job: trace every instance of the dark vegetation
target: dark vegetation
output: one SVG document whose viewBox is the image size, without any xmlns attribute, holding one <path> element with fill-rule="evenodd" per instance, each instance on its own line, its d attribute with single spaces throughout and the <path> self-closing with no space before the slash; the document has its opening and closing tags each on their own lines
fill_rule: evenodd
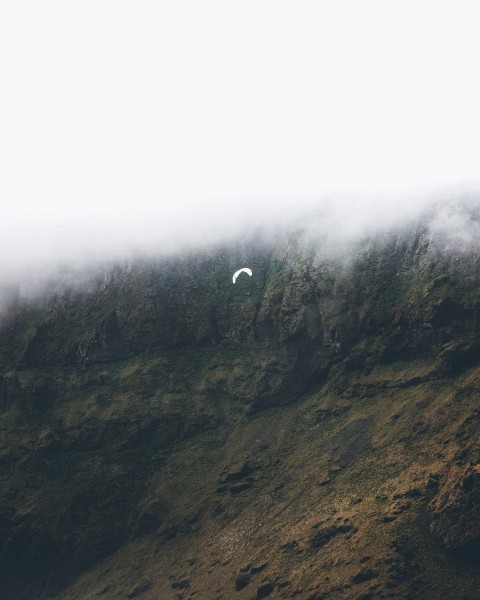
<svg viewBox="0 0 480 600">
<path fill-rule="evenodd" d="M 178 257 L 114 268 L 80 288 L 50 289 L 38 303 L 14 302 L 1 324 L 0 349 L 0 597 L 14 600 L 53 597 L 68 599 L 106 598 L 241 599 L 268 598 L 334 599 L 407 598 L 480 599 L 480 412 L 479 291 L 480 251 L 447 249 L 432 238 L 426 221 L 358 242 L 341 254 L 326 253 L 321 241 L 299 232 L 272 245 L 259 240 Z M 247 264 L 255 274 L 231 284 L 231 273 Z"/>
</svg>

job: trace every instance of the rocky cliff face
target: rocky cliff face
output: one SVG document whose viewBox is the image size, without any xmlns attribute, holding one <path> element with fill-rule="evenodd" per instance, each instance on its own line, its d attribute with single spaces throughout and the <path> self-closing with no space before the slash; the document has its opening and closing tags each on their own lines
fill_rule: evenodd
<svg viewBox="0 0 480 600">
<path fill-rule="evenodd" d="M 11 301 L 0 328 L 0 465 L 1 596 L 7 598 L 239 598 L 477 598 L 480 572 L 478 398 L 480 375 L 480 252 L 476 246 L 453 245 L 432 233 L 431 216 L 418 223 L 363 239 L 333 252 L 319 236 L 298 231 L 274 242 L 257 239 L 174 257 L 122 265 L 98 274 L 80 286 L 51 288 L 36 302 Z M 232 272 L 247 264 L 255 274 L 231 283 Z"/>
</svg>

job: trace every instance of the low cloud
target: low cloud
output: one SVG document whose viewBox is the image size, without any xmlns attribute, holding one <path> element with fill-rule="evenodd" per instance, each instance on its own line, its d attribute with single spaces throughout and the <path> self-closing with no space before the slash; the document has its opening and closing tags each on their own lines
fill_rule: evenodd
<svg viewBox="0 0 480 600">
<path fill-rule="evenodd" d="M 442 251 L 453 251 L 457 253 L 465 253 L 480 250 L 480 195 L 465 194 L 450 201 L 444 201 L 437 206 L 430 223 L 429 229 L 431 237 Z"/>
<path fill-rule="evenodd" d="M 11 211 L 10 218 L 3 222 L 3 230 L 0 240 L 0 276 L 3 288 L 16 285 L 26 294 L 40 287 L 42 282 L 61 273 L 84 273 L 91 269 L 141 256 L 167 255 L 200 247 L 213 246 L 250 236 L 261 231 L 266 237 L 301 228 L 307 231 L 333 252 L 367 235 L 412 221 L 428 210 L 432 211 L 431 236 L 445 247 L 472 248 L 479 240 L 478 208 L 480 195 L 471 191 L 452 189 L 448 191 L 370 194 L 338 194 L 316 199 L 295 199 L 275 198 L 259 200 L 243 199 L 227 202 L 208 202 L 180 204 L 166 208 L 141 205 L 120 208 L 100 207 L 96 210 L 46 211 L 24 216 Z"/>
<path fill-rule="evenodd" d="M 437 199 L 479 190 L 478 157 L 480 88 L 472 76 L 480 50 L 474 10 L 462 2 L 462 9 L 406 2 L 393 9 L 380 1 L 333 3 L 304 2 L 298 11 L 291 3 L 268 0 L 261 4 L 248 0 L 235 6 L 215 1 L 170 3 L 85 2 L 75 5 L 53 0 L 24 11 L 17 2 L 0 5 L 0 50 L 7 59 L 2 66 L 0 217 L 0 288 L 19 287 L 27 295 L 49 277 L 126 259 L 139 254 L 173 253 L 185 248 L 219 243 L 258 229 L 270 232 L 308 224 L 334 248 L 365 234 L 414 217 Z M 437 218 L 436 235 L 464 244 L 476 238 L 473 224 L 447 208 Z"/>
</svg>

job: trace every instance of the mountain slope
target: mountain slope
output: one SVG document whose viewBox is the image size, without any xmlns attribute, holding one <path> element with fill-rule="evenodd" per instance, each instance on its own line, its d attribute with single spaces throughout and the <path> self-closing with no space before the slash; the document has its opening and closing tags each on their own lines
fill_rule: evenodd
<svg viewBox="0 0 480 600">
<path fill-rule="evenodd" d="M 480 556 L 479 377 L 479 251 L 451 246 L 432 234 L 430 215 L 418 223 L 363 239 L 334 252 L 318 236 L 299 231 L 274 242 L 256 240 L 155 261 L 140 261 L 105 271 L 79 287 L 52 288 L 35 304 L 13 300 L 2 323 L 0 344 L 1 452 L 0 528 L 2 532 L 1 593 L 5 598 L 275 598 L 478 598 Z M 243 265 L 252 268 L 254 275 L 231 283 L 231 273 Z"/>
</svg>

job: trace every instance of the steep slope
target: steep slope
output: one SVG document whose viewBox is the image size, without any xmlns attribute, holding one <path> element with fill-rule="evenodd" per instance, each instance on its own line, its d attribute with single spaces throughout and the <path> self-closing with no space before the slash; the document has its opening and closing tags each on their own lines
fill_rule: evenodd
<svg viewBox="0 0 480 600">
<path fill-rule="evenodd" d="M 319 237 L 299 231 L 273 243 L 256 240 L 155 261 L 141 261 L 107 270 L 80 287 L 50 289 L 39 303 L 12 302 L 2 325 L 0 344 L 1 447 L 0 527 L 2 532 L 1 597 L 10 598 L 242 598 L 477 598 L 480 569 L 480 446 L 477 432 L 480 419 L 479 286 L 480 253 L 470 248 L 452 247 L 433 235 L 426 216 L 421 223 L 358 241 L 333 254 Z M 231 285 L 231 273 L 246 264 L 255 272 Z"/>
</svg>

